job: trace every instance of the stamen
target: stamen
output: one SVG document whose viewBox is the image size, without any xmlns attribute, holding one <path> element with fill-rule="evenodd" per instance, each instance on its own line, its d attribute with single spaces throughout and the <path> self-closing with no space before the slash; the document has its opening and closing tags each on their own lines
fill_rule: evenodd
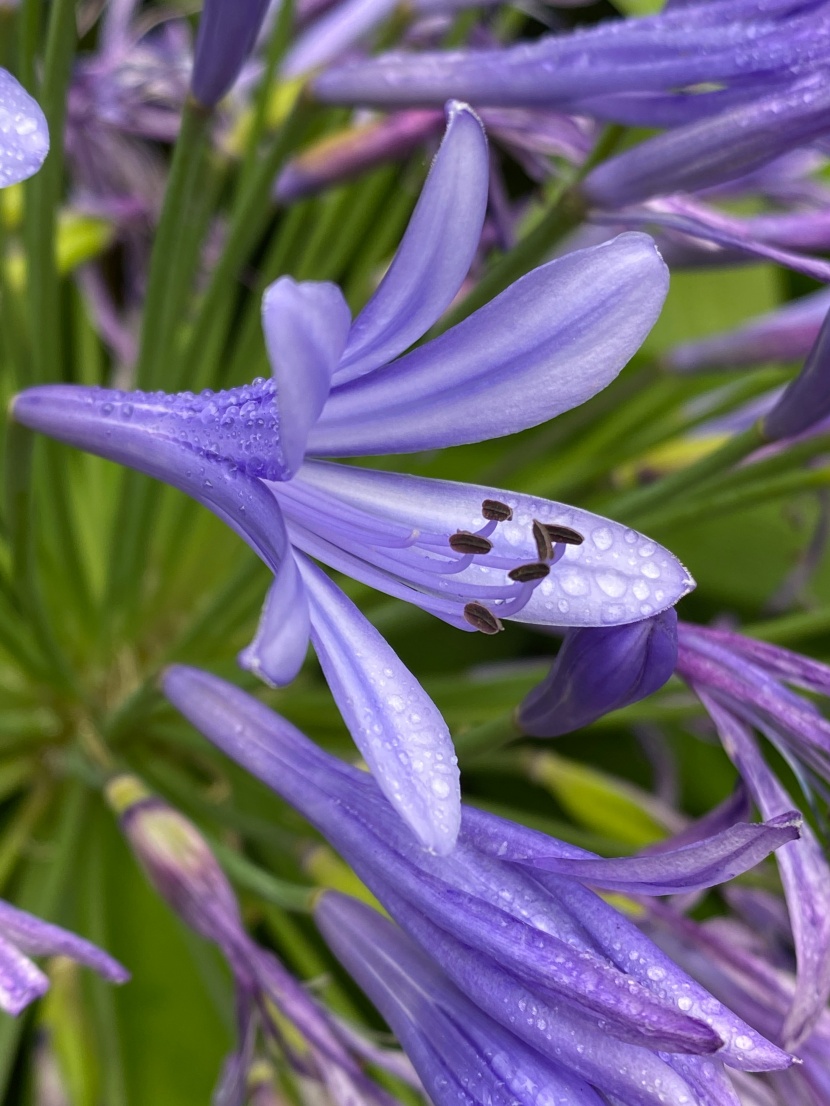
<svg viewBox="0 0 830 1106">
<path fill-rule="evenodd" d="M 484 536 L 466 531 L 459 531 L 449 537 L 449 545 L 454 552 L 473 555 L 484 555 L 490 552 L 493 544 Z"/>
<path fill-rule="evenodd" d="M 526 583 L 543 579 L 549 574 L 550 570 L 549 565 L 539 562 L 535 563 L 528 563 L 517 567 L 508 572 L 509 578 L 520 583 Z"/>
<path fill-rule="evenodd" d="M 512 509 L 507 505 L 499 501 L 491 499 L 485 499 L 482 504 L 482 514 L 484 518 L 490 521 L 501 522 L 512 520 L 513 513 Z"/>
<path fill-rule="evenodd" d="M 532 529 L 533 536 L 536 546 L 538 557 L 540 561 L 549 561 L 553 556 L 553 544 L 551 538 L 545 525 L 536 520 L 533 520 Z"/>
<path fill-rule="evenodd" d="M 560 543 L 572 545 L 581 545 L 584 541 L 584 536 L 570 527 L 557 524 L 542 523 L 552 543 Z"/>
<path fill-rule="evenodd" d="M 465 620 L 477 630 L 488 635 L 495 634 L 504 629 L 502 622 L 485 606 L 476 602 L 466 603 L 463 612 Z"/>
</svg>

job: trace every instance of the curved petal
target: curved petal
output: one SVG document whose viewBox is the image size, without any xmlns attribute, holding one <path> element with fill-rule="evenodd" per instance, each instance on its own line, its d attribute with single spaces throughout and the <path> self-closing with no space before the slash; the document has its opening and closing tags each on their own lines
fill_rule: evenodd
<svg viewBox="0 0 830 1106">
<path fill-rule="evenodd" d="M 39 106 L 7 70 L 0 68 L 0 188 L 20 182 L 30 177 L 40 169 L 49 150 L 49 137 L 46 119 Z"/>
<path fill-rule="evenodd" d="M 460 791 L 458 767 L 450 735 L 444 720 L 423 689 L 380 634 L 326 575 L 304 557 L 299 563 L 310 602 L 312 640 L 330 688 L 357 745 L 385 796 L 426 847 L 442 856 L 453 849 L 460 825 Z"/>
<path fill-rule="evenodd" d="M 659 315 L 668 287 L 668 270 L 648 235 L 629 233 L 596 247 L 569 254 L 529 273 L 484 307 L 440 337 L 406 355 L 383 371 L 334 389 L 319 422 L 309 436 L 309 453 L 331 456 L 409 452 L 495 438 L 537 425 L 586 401 L 614 379 L 641 344 Z"/>
<path fill-rule="evenodd" d="M 328 397 L 332 376 L 345 346 L 351 320 L 350 311 L 340 290 L 335 284 L 320 282 L 297 282 L 289 277 L 282 277 L 268 287 L 263 296 L 262 319 L 268 353 L 277 389 L 280 430 L 280 445 L 289 473 L 293 473 L 302 463 L 309 430 L 317 419 Z"/>
<path fill-rule="evenodd" d="M 62 955 L 70 958 L 93 969 L 105 978 L 115 982 L 125 982 L 130 975 L 117 961 L 90 942 L 60 927 L 42 920 L 5 902 L 0 901 L 0 934 L 28 955 Z"/>
<path fill-rule="evenodd" d="M 501 523 L 491 536 L 492 556 L 512 558 L 516 563 L 537 558 L 531 536 L 533 519 L 565 526 L 585 537 L 582 545 L 567 545 L 563 554 L 520 612 L 505 616 L 521 622 L 563 626 L 598 626 L 634 622 L 672 606 L 695 585 L 687 571 L 670 552 L 634 530 L 587 511 L 540 498 L 497 489 L 320 462 L 307 462 L 296 479 L 306 487 L 318 488 L 348 508 L 409 528 L 415 527 L 438 534 L 477 529 L 482 523 L 482 501 L 496 499 L 512 508 L 513 520 Z M 488 568 L 484 557 L 478 563 L 452 577 L 452 581 L 474 582 L 484 596 L 488 584 L 504 583 L 504 569 Z M 384 587 L 382 574 L 376 573 L 373 586 Z M 411 601 L 418 602 L 418 592 L 411 590 Z M 497 600 L 491 607 L 501 617 Z"/>
<path fill-rule="evenodd" d="M 11 943 L 0 936 L 0 1009 L 13 1016 L 18 1015 L 28 1005 L 47 991 L 49 987 L 49 980 L 39 968 Z"/>
<path fill-rule="evenodd" d="M 759 824 L 739 823 L 713 836 L 693 844 L 655 854 L 608 859 L 598 857 L 582 859 L 535 855 L 522 862 L 534 868 L 541 868 L 605 889 L 628 894 L 661 895 L 704 889 L 729 880 L 753 867 L 778 847 L 798 838 L 802 817 L 793 811 Z"/>
<path fill-rule="evenodd" d="M 307 598 L 293 554 L 287 550 L 265 600 L 255 638 L 238 656 L 238 663 L 272 686 L 284 686 L 292 682 L 299 672 L 305 659 L 310 637 L 310 622 Z"/>
<path fill-rule="evenodd" d="M 281 67 L 281 76 L 291 78 L 299 76 L 330 63 L 390 15 L 396 5 L 396 0 L 342 0 L 314 22 L 312 26 L 299 35 L 287 53 Z"/>
<path fill-rule="evenodd" d="M 355 319 L 335 380 L 339 386 L 389 362 L 422 336 L 451 303 L 467 274 L 479 243 L 487 204 L 489 170 L 486 135 L 476 114 L 464 104 L 449 102 L 447 130 L 400 245 L 387 272 L 373 296 Z"/>
</svg>

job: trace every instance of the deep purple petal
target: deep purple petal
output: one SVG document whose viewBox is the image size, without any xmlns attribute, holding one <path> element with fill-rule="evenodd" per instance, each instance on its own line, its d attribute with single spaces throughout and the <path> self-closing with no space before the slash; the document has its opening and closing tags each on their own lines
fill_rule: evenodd
<svg viewBox="0 0 830 1106">
<path fill-rule="evenodd" d="M 307 462 L 291 486 L 320 491 L 360 517 L 374 517 L 381 531 L 386 524 L 393 533 L 415 529 L 449 536 L 459 530 L 475 531 L 482 525 L 482 501 L 489 498 L 501 501 L 513 510 L 513 519 L 500 524 L 490 538 L 494 548 L 487 556 L 516 564 L 537 559 L 532 534 L 532 520 L 567 526 L 585 537 L 581 545 L 567 545 L 562 556 L 536 588 L 526 605 L 515 613 L 491 603 L 495 614 L 532 624 L 595 626 L 633 622 L 673 605 L 694 586 L 694 581 L 672 554 L 638 532 L 578 508 L 504 490 L 327 463 Z M 503 568 L 488 568 L 486 556 L 464 571 L 448 578 L 433 573 L 435 594 L 450 596 L 454 582 L 479 587 L 481 600 L 486 601 L 488 587 L 502 586 L 507 579 Z M 382 590 L 392 590 L 393 569 L 372 566 L 367 551 L 365 561 L 351 560 L 348 572 Z M 400 558 L 399 578 L 406 583 L 408 566 L 422 563 Z M 414 582 L 406 591 L 392 592 L 420 603 Z M 328 561 L 325 551 L 310 550 L 316 556 Z M 286 504 L 287 517 L 291 523 L 291 506 Z"/>
<path fill-rule="evenodd" d="M 796 994 L 784 1028 L 785 1039 L 793 1048 L 808 1034 L 823 1011 L 830 996 L 830 871 L 819 843 L 808 825 L 803 825 L 801 839 L 786 846 L 779 851 L 777 858 L 792 923 L 798 966 Z M 725 749 L 752 791 L 756 802 L 765 817 L 771 818 L 793 807 L 790 797 L 762 758 L 749 728 L 700 686 L 694 688 L 716 725 Z"/>
<path fill-rule="evenodd" d="M 88 941 L 70 932 L 27 913 L 0 900 L 0 934 L 27 955 L 63 955 L 91 968 L 110 981 L 124 983 L 130 975 L 117 961 Z"/>
<path fill-rule="evenodd" d="M 729 880 L 753 867 L 776 849 L 787 843 L 798 839 L 802 818 L 797 812 L 791 811 L 759 824 L 739 823 L 703 841 L 658 853 L 612 859 L 575 859 L 536 855 L 525 861 L 532 867 L 538 867 L 605 889 L 629 894 L 652 895 L 672 894 L 703 889 Z"/>
<path fill-rule="evenodd" d="M 339 288 L 335 284 L 319 282 L 297 282 L 289 277 L 282 277 L 266 288 L 262 305 L 262 319 L 268 353 L 277 387 L 277 399 L 280 415 L 280 445 L 289 473 L 293 474 L 302 463 L 309 431 L 317 420 L 328 398 L 332 377 L 345 347 L 351 321 L 350 311 Z"/>
<path fill-rule="evenodd" d="M 49 150 L 49 135 L 46 119 L 41 109 L 9 72 L 0 67 L 0 189 L 29 178 L 40 169 Z"/>
<path fill-rule="evenodd" d="M 479 244 L 487 203 L 489 169 L 486 138 L 479 119 L 465 104 L 449 103 L 447 129 L 400 246 L 376 292 L 356 318 L 335 377 L 338 386 L 390 362 L 424 334 L 452 301 L 466 276 Z"/>
<path fill-rule="evenodd" d="M 626 233 L 603 245 L 569 254 L 532 271 L 456 327 L 381 371 L 334 389 L 318 423 L 309 436 L 309 452 L 319 455 L 340 456 L 418 451 L 499 437 L 536 425 L 581 404 L 609 384 L 638 349 L 659 315 L 668 287 L 668 272 L 649 236 Z"/>
<path fill-rule="evenodd" d="M 306 592 L 293 553 L 287 549 L 265 600 L 255 638 L 238 656 L 239 665 L 253 672 L 266 682 L 274 686 L 284 686 L 292 682 L 300 670 L 305 659 L 310 638 L 310 619 Z"/>
<path fill-rule="evenodd" d="M 804 433 L 830 414 L 830 315 L 828 313 L 801 371 L 785 390 L 775 406 L 763 419 L 763 430 L 766 437 L 774 441 Z"/>
<path fill-rule="evenodd" d="M 227 93 L 236 80 L 254 45 L 269 5 L 269 0 L 205 0 L 199 23 L 191 83 L 193 95 L 204 106 L 211 108 Z"/>
<path fill-rule="evenodd" d="M 460 822 L 460 789 L 457 762 L 447 726 L 434 704 L 384 639 L 335 584 L 311 562 L 304 559 L 300 564 L 310 603 L 312 640 L 326 679 L 354 739 L 383 793 L 424 845 L 441 856 L 454 846 Z"/>
<path fill-rule="evenodd" d="M 589 724 L 606 714 L 643 699 L 664 685 L 674 671 L 677 659 L 677 615 L 672 608 L 649 619 L 611 628 L 571 629 L 566 635 L 550 672 L 543 682 L 530 692 L 519 708 L 518 721 L 524 732 L 537 737 L 556 737 Z"/>
</svg>

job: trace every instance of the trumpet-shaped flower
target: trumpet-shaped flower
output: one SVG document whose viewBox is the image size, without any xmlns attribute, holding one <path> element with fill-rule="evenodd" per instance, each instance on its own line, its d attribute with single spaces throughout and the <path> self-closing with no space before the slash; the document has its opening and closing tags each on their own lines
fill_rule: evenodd
<svg viewBox="0 0 830 1106">
<path fill-rule="evenodd" d="M 24 180 L 39 170 L 49 150 L 49 138 L 46 120 L 39 106 L 7 70 L 0 68 L 0 189 Z"/>
<path fill-rule="evenodd" d="M 391 801 L 429 847 L 446 852 L 458 832 L 459 790 L 449 734 L 435 708 L 375 629 L 307 557 L 316 559 L 471 632 L 497 633 L 505 620 L 576 626 L 624 624 L 668 608 L 694 585 L 674 556 L 637 532 L 577 508 L 495 488 L 432 480 L 332 463 L 330 458 L 426 450 L 507 435 L 544 421 L 585 401 L 612 381 L 643 340 L 659 313 L 667 287 L 667 272 L 649 237 L 635 233 L 557 260 L 527 274 L 489 304 L 437 339 L 403 355 L 453 301 L 478 245 L 487 199 L 488 153 L 480 122 L 466 106 L 452 105 L 446 136 L 399 249 L 375 294 L 353 322 L 339 287 L 281 278 L 265 293 L 262 319 L 274 376 L 220 393 L 146 394 L 67 385 L 30 388 L 14 400 L 14 417 L 23 424 L 166 481 L 208 506 L 246 540 L 275 574 L 255 640 L 240 658 L 244 665 L 276 685 L 295 678 L 311 638 L 351 732 Z"/>
<path fill-rule="evenodd" d="M 744 1023 L 677 967 L 620 914 L 591 891 L 588 886 L 656 895 L 709 886 L 753 865 L 771 850 L 795 840 L 799 819 L 791 813 L 756 826 L 740 825 L 653 856 L 608 860 L 487 813 L 465 807 L 458 845 L 443 858 L 420 848 L 402 826 L 370 777 L 323 752 L 283 719 L 235 687 L 198 670 L 176 665 L 165 673 L 164 691 L 177 708 L 218 746 L 291 803 L 325 835 L 406 932 L 477 1007 L 544 1058 L 619 1102 L 654 1106 L 665 1101 L 696 1103 L 730 1100 L 722 1063 L 741 1070 L 770 1070 L 789 1066 L 791 1058 Z"/>
</svg>

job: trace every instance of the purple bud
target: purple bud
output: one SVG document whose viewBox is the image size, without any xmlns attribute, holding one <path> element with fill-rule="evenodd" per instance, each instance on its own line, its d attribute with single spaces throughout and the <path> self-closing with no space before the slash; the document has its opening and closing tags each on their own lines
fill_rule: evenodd
<svg viewBox="0 0 830 1106">
<path fill-rule="evenodd" d="M 236 80 L 254 45 L 268 7 L 268 0 L 205 0 L 199 26 L 191 84 L 192 95 L 207 108 L 213 108 L 229 90 Z"/>
<path fill-rule="evenodd" d="M 769 440 L 776 441 L 803 433 L 825 418 L 830 414 L 830 314 L 828 314 L 801 371 L 786 389 L 776 405 L 765 418 L 763 424 L 764 434 Z"/>
<path fill-rule="evenodd" d="M 677 617 L 673 608 L 653 617 L 631 624 L 606 628 L 579 628 L 568 631 L 550 673 L 525 699 L 519 710 L 519 724 L 526 733 L 539 737 L 557 737 L 589 724 L 605 714 L 638 701 L 660 688 L 672 674 L 677 660 Z"/>
</svg>

